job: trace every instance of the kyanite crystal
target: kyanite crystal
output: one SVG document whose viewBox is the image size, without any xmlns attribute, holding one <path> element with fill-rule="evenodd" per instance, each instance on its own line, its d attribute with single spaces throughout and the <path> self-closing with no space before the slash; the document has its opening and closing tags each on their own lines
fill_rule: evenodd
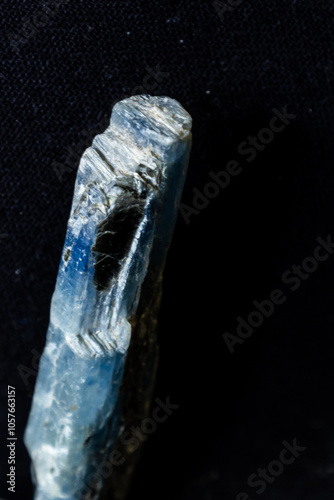
<svg viewBox="0 0 334 500">
<path fill-rule="evenodd" d="M 36 485 L 35 500 L 99 498 L 104 478 L 99 476 L 99 467 L 111 449 L 117 445 L 121 423 L 147 414 L 147 399 L 152 391 L 144 369 L 145 361 L 152 376 L 155 364 L 154 330 L 161 289 L 161 275 L 174 226 L 186 172 L 191 144 L 191 118 L 178 102 L 169 98 L 144 95 L 122 100 L 114 106 L 109 127 L 94 139 L 93 144 L 84 152 L 79 166 L 67 232 L 52 303 L 46 344 L 41 360 L 30 414 L 25 434 L 25 442 L 31 456 L 33 477 Z M 131 348 L 134 354 L 131 359 L 127 354 Z M 124 370 L 126 382 L 121 386 Z"/>
</svg>

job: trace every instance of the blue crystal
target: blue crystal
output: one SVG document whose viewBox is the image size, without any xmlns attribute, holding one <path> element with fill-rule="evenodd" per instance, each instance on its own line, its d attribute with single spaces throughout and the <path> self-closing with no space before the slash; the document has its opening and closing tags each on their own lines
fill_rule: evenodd
<svg viewBox="0 0 334 500">
<path fill-rule="evenodd" d="M 114 446 L 118 436 L 122 409 L 120 394 L 120 388 L 131 335 L 131 320 L 135 318 L 142 285 L 148 270 L 158 279 L 163 269 L 175 222 L 188 162 L 191 144 L 191 118 L 177 101 L 166 97 L 145 96 L 132 97 L 117 103 L 113 109 L 109 126 L 104 133 L 96 136 L 91 147 L 86 150 L 79 165 L 70 217 L 55 290 L 52 301 L 46 344 L 41 360 L 30 414 L 25 434 L 25 443 L 31 456 L 33 477 L 36 485 L 35 500 L 80 499 L 87 493 L 87 477 L 93 469 L 92 465 Z M 90 498 L 98 498 L 101 483 L 99 484 Z"/>
</svg>

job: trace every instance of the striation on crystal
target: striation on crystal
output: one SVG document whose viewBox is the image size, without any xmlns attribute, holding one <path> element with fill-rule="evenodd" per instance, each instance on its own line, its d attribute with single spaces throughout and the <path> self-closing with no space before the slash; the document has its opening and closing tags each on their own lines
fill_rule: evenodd
<svg viewBox="0 0 334 500">
<path fill-rule="evenodd" d="M 126 492 L 130 468 L 131 450 L 117 442 L 122 425 L 146 417 L 158 351 L 155 340 L 156 316 L 161 295 L 161 277 L 177 214 L 191 147 L 191 116 L 172 98 L 143 95 L 126 99 L 114 105 L 109 126 L 104 133 L 96 136 L 91 146 L 83 153 L 76 180 L 73 201 L 55 289 L 52 300 L 46 344 L 41 360 L 30 413 L 24 439 L 32 460 L 32 474 L 36 486 L 35 500 L 99 499 L 106 477 L 99 472 L 111 449 L 118 447 L 126 463 L 115 473 L 110 487 L 114 498 L 122 498 Z"/>
</svg>

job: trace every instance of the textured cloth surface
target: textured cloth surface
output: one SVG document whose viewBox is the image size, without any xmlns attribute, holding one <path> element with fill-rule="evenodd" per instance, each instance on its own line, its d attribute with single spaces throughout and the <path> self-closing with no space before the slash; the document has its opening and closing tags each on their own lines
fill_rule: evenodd
<svg viewBox="0 0 334 500">
<path fill-rule="evenodd" d="M 334 90 L 334 6 L 331 0 L 156 1 L 55 0 L 29 1 L 7 0 L 2 3 L 0 80 L 1 88 L 1 318 L 1 434 L 7 438 L 7 385 L 16 386 L 16 498 L 32 499 L 29 460 L 21 439 L 29 410 L 39 357 L 44 345 L 51 299 L 64 239 L 79 158 L 96 133 L 105 129 L 113 103 L 126 96 L 145 93 L 175 97 L 193 117 L 193 150 L 179 218 L 166 270 L 160 325 L 161 358 L 156 395 L 181 405 L 177 411 L 150 437 L 135 478 L 131 499 L 145 494 L 146 499 L 254 499 L 258 488 L 247 485 L 248 477 L 278 458 L 285 440 L 307 448 L 271 482 L 265 481 L 264 499 L 333 500 L 334 488 L 334 451 L 332 385 L 333 375 L 333 347 L 334 257 L 331 248 L 321 250 L 322 261 L 307 260 L 319 245 L 317 238 L 334 237 Z M 259 326 L 249 327 L 231 354 L 222 334 L 236 335 L 238 324 L 257 308 L 252 302 L 269 300 L 273 289 L 279 289 L 285 297 Z M 8 454 L 4 438 L 0 453 L 2 472 L 9 473 Z M 2 499 L 12 498 L 3 475 L 0 495 Z M 309 272 L 293 269 L 292 265 L 304 265 Z"/>
</svg>

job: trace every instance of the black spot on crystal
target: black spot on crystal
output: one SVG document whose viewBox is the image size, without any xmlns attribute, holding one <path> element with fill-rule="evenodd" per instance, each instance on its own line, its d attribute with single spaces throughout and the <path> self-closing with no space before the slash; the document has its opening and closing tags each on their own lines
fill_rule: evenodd
<svg viewBox="0 0 334 500">
<path fill-rule="evenodd" d="M 67 248 L 64 254 L 64 261 L 67 262 L 71 254 L 71 249 L 69 248 Z"/>
</svg>

